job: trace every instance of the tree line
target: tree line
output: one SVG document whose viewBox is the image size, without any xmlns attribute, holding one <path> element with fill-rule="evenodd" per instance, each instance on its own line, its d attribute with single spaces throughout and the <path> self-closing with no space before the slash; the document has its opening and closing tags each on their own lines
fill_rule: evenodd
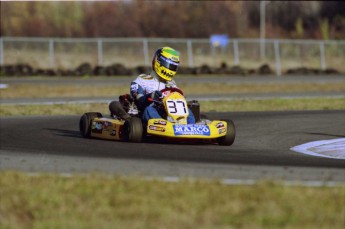
<svg viewBox="0 0 345 229">
<path fill-rule="evenodd" d="M 207 38 L 213 34 L 226 34 L 230 37 L 255 38 L 259 37 L 260 17 L 260 1 L 142 1 L 126 0 L 124 1 L 74 1 L 20 2 L 13 2 L 9 1 L 1 2 L 1 36 L 48 37 L 158 37 L 181 38 Z M 266 1 L 266 38 L 331 39 L 345 39 L 345 4 L 341 1 Z"/>
</svg>

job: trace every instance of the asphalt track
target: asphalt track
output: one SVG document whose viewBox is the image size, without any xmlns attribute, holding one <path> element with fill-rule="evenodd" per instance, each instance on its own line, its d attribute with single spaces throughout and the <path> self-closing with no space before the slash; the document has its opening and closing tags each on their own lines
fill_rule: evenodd
<svg viewBox="0 0 345 229">
<path fill-rule="evenodd" d="M 160 142 L 147 142 L 139 144 L 80 138 L 78 128 L 79 116 L 5 117 L 0 117 L 0 170 L 18 170 L 28 172 L 51 172 L 63 174 L 80 173 L 88 173 L 93 171 L 119 175 L 134 175 L 160 177 L 172 180 L 182 177 L 218 178 L 230 183 L 250 183 L 259 179 L 273 179 L 287 181 L 307 183 L 313 185 L 341 183 L 345 184 L 345 160 L 317 157 L 298 153 L 290 150 L 291 147 L 312 141 L 345 138 L 345 110 L 340 111 L 261 112 L 223 113 L 209 113 L 208 118 L 213 119 L 231 118 L 235 122 L 237 129 L 237 135 L 234 145 L 230 147 L 223 147 L 216 145 L 180 144 L 172 144 Z M 250 77 L 199 77 L 189 77 L 181 76 L 176 80 L 180 83 L 192 84 L 196 81 L 200 83 L 255 84 L 280 83 L 345 83 L 345 75 L 313 76 L 305 76 L 299 75 L 279 77 L 270 76 Z M 16 84 L 69 85 L 122 85 L 127 87 L 132 78 L 127 77 L 67 78 L 60 77 L 44 78 L 35 77 L 31 78 L 0 78 L 1 83 L 8 84 L 9 88 Z M 253 93 L 224 95 L 219 96 L 215 95 L 213 99 L 219 99 L 219 97 L 259 99 L 269 98 L 344 97 L 343 93 L 323 92 L 314 93 L 295 93 L 257 94 Z M 1 98 L 1 104 L 27 104 L 38 103 L 43 104 L 92 102 L 109 101 L 109 98 L 86 98 L 65 98 L 5 99 Z M 210 100 L 201 95 L 196 95 L 199 100 L 203 99 Z"/>
<path fill-rule="evenodd" d="M 260 179 L 272 179 L 301 182 L 328 182 L 345 183 L 345 160 L 318 157 L 301 154 L 290 150 L 291 147 L 312 141 L 345 138 L 345 111 L 295 111 L 271 112 L 207 113 L 209 119 L 232 119 L 236 124 L 237 134 L 235 142 L 231 147 L 206 144 L 173 144 L 160 141 L 152 141 L 141 143 L 118 142 L 95 139 L 85 139 L 80 137 L 78 129 L 79 116 L 5 117 L 0 118 L 0 170 L 17 170 L 32 172 L 82 173 L 95 171 L 119 175 L 157 176 L 174 178 L 179 177 L 191 177 L 218 178 L 233 181 L 250 181 Z"/>
</svg>

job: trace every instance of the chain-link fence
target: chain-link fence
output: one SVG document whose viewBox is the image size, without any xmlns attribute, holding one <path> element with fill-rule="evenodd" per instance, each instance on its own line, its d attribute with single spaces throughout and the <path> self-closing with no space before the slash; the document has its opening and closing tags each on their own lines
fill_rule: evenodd
<svg viewBox="0 0 345 229">
<path fill-rule="evenodd" d="M 236 65 L 240 65 L 247 68 L 257 68 L 263 64 L 267 64 L 271 67 L 275 69 L 277 75 L 279 75 L 288 68 L 307 67 L 320 69 L 333 68 L 338 70 L 344 72 L 345 68 L 345 40 L 332 41 L 316 40 L 278 40 L 268 39 L 264 40 L 256 39 L 230 39 L 228 45 L 224 47 L 215 47 L 211 44 L 209 39 L 176 39 L 154 38 L 82 38 L 26 38 L 2 37 L 0 40 L 0 65 L 24 63 L 35 67 L 61 69 L 74 68 L 83 63 L 89 63 L 94 66 L 99 65 L 110 65 L 116 63 L 120 63 L 127 67 L 146 66 L 150 66 L 151 59 L 155 50 L 160 47 L 165 46 L 170 46 L 181 52 L 181 66 L 194 67 L 206 64 L 214 67 L 218 67 L 223 63 L 229 66 Z"/>
</svg>

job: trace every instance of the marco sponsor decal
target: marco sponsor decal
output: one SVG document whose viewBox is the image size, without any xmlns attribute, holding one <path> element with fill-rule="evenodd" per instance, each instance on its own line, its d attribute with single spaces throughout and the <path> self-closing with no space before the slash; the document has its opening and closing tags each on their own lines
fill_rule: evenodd
<svg viewBox="0 0 345 229">
<path fill-rule="evenodd" d="M 186 125 L 175 125 L 173 126 L 175 135 L 201 135 L 210 136 L 210 130 L 208 126 L 202 125 L 197 125 L 190 124 Z"/>
</svg>

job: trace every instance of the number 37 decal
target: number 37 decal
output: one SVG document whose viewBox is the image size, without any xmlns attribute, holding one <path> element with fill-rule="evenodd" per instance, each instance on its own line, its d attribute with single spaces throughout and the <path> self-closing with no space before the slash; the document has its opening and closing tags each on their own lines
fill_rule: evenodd
<svg viewBox="0 0 345 229">
<path fill-rule="evenodd" d="M 167 100 L 167 109 L 170 114 L 177 115 L 187 115 L 188 113 L 188 111 L 185 100 Z"/>
</svg>

